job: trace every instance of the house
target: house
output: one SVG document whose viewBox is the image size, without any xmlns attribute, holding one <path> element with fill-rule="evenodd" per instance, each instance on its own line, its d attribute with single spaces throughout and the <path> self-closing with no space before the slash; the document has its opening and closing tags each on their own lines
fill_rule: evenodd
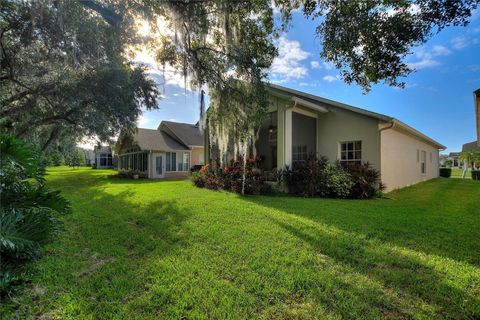
<svg viewBox="0 0 480 320">
<path fill-rule="evenodd" d="M 157 129 L 150 129 L 138 128 L 132 137 L 131 141 L 123 144 L 119 153 L 118 170 L 123 171 L 135 170 L 140 172 L 144 177 L 161 179 L 164 178 L 168 179 L 183 178 L 188 176 L 192 166 L 204 164 L 204 149 L 203 145 L 204 139 L 203 134 L 197 125 L 167 121 L 162 121 Z"/>
<path fill-rule="evenodd" d="M 107 146 L 99 146 L 94 149 L 95 154 L 95 158 L 96 168 L 100 169 L 113 168 L 113 157 L 111 148 Z"/>
<path fill-rule="evenodd" d="M 261 126 L 255 149 L 257 154 L 262 160 L 261 164 L 266 171 L 293 165 L 297 162 L 306 160 L 307 156 L 312 153 L 318 156 L 325 156 L 331 161 L 338 161 L 343 165 L 354 163 L 368 162 L 381 173 L 381 179 L 386 185 L 388 191 L 410 185 L 439 176 L 439 151 L 446 147 L 397 119 L 387 116 L 277 85 L 269 85 L 270 97 L 269 119 Z"/>
<path fill-rule="evenodd" d="M 82 149 L 82 150 L 84 153 L 85 161 L 85 165 L 87 166 L 91 166 L 95 161 L 95 152 L 93 150 L 89 149 Z"/>
<path fill-rule="evenodd" d="M 463 168 L 463 163 L 460 159 L 460 152 L 450 152 L 447 157 L 446 160 L 450 160 L 452 164 L 451 165 L 452 168 Z"/>
</svg>

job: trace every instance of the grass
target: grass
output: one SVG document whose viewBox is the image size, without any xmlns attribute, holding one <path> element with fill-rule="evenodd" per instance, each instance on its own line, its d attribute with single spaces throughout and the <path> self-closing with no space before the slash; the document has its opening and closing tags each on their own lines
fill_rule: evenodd
<svg viewBox="0 0 480 320">
<path fill-rule="evenodd" d="M 459 178 L 461 178 L 463 176 L 463 172 L 464 170 L 460 168 L 452 168 L 452 177 Z M 465 178 L 471 178 L 471 169 L 468 169 L 466 173 Z"/>
<path fill-rule="evenodd" d="M 126 180 L 110 177 L 111 171 L 102 170 L 58 168 L 50 171 L 49 185 L 61 189 L 73 205 L 73 213 L 63 218 L 65 231 L 46 248 L 46 256 L 34 264 L 32 282 L 9 304 L 3 304 L 2 312 L 15 307 L 17 318 L 94 319 L 248 319 L 384 319 L 479 319 L 480 312 L 480 182 L 459 179 L 438 179 L 390 193 L 387 199 L 363 200 L 310 199 L 287 197 L 245 196 L 194 188 L 189 181 L 168 181 Z"/>
</svg>

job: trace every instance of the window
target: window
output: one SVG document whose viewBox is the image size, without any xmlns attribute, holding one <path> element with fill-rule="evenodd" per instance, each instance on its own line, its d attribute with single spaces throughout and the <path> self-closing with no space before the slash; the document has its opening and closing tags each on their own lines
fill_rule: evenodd
<svg viewBox="0 0 480 320">
<path fill-rule="evenodd" d="M 307 146 L 306 145 L 302 145 L 300 146 L 293 146 L 292 151 L 292 160 L 293 162 L 297 162 L 306 161 L 308 156 L 307 150 Z"/>
<path fill-rule="evenodd" d="M 421 154 L 421 173 L 424 174 L 426 173 L 426 151 L 423 151 L 422 149 Z"/>
<path fill-rule="evenodd" d="M 104 153 L 100 153 L 100 157 L 99 158 L 100 162 L 100 166 L 112 166 L 112 155 L 110 154 Z"/>
<path fill-rule="evenodd" d="M 362 156 L 361 152 L 362 148 L 362 142 L 360 141 L 349 141 L 345 142 L 341 142 L 340 147 L 340 162 L 342 166 L 347 166 L 351 164 L 361 164 L 362 160 Z"/>
<path fill-rule="evenodd" d="M 417 162 L 420 162 L 420 150 L 419 149 L 415 150 L 417 151 Z"/>
<path fill-rule="evenodd" d="M 176 153 L 174 152 L 167 152 L 166 155 L 166 170 L 167 172 L 172 171 L 177 171 L 176 160 Z"/>
</svg>

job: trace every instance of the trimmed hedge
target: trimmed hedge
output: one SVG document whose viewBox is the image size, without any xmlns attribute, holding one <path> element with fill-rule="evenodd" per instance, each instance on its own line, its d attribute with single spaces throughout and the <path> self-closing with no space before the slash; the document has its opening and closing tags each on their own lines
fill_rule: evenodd
<svg viewBox="0 0 480 320">
<path fill-rule="evenodd" d="M 475 180 L 480 180 L 480 170 L 472 170 L 471 173 L 472 179 Z"/>
<path fill-rule="evenodd" d="M 447 178 L 451 177 L 452 169 L 450 168 L 440 168 L 439 170 L 439 174 L 441 177 L 445 177 Z"/>
</svg>

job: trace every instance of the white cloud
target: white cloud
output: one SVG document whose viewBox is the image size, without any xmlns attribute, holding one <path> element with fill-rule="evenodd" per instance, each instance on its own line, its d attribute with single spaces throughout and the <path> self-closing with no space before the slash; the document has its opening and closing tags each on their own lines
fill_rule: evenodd
<svg viewBox="0 0 480 320">
<path fill-rule="evenodd" d="M 311 64 L 311 68 L 314 69 L 319 69 L 321 68 L 320 65 L 319 61 L 311 61 L 310 64 Z"/>
<path fill-rule="evenodd" d="M 414 52 L 415 60 L 407 63 L 407 65 L 411 68 L 418 70 L 426 68 L 434 67 L 442 64 L 434 58 L 442 56 L 447 56 L 451 54 L 451 50 L 444 46 L 440 45 L 435 45 L 430 49 L 428 49 L 423 47 L 418 49 Z"/>
<path fill-rule="evenodd" d="M 299 42 L 294 40 L 289 40 L 283 36 L 278 39 L 279 56 L 275 58 L 270 69 L 273 76 L 278 78 L 289 79 L 300 79 L 304 77 L 308 74 L 308 69 L 300 63 L 307 58 L 311 54 L 303 50 L 302 50 Z"/>
<path fill-rule="evenodd" d="M 460 50 L 468 46 L 469 44 L 469 42 L 467 38 L 463 37 L 456 37 L 451 40 L 452 46 L 454 49 L 459 50 Z"/>
<path fill-rule="evenodd" d="M 143 114 L 139 116 L 137 120 L 137 126 L 139 126 L 139 127 L 147 125 L 150 121 L 150 119 L 145 115 Z"/>
<path fill-rule="evenodd" d="M 451 52 L 448 48 L 444 47 L 446 46 L 439 45 L 435 45 L 432 50 L 433 55 L 438 56 L 446 56 L 452 53 Z"/>
<path fill-rule="evenodd" d="M 323 65 L 326 70 L 331 70 L 335 68 L 335 65 L 331 62 L 323 62 Z"/>
<path fill-rule="evenodd" d="M 300 82 L 299 85 L 302 86 L 307 86 L 310 85 L 306 82 Z"/>
<path fill-rule="evenodd" d="M 324 80 L 328 82 L 332 82 L 341 80 L 339 75 L 326 75 L 328 76 L 324 76 L 323 79 Z"/>
<path fill-rule="evenodd" d="M 411 68 L 419 70 L 422 69 L 437 66 L 440 64 L 438 61 L 431 59 L 423 59 L 421 60 L 416 62 L 412 62 L 408 63 L 408 66 Z"/>
</svg>

